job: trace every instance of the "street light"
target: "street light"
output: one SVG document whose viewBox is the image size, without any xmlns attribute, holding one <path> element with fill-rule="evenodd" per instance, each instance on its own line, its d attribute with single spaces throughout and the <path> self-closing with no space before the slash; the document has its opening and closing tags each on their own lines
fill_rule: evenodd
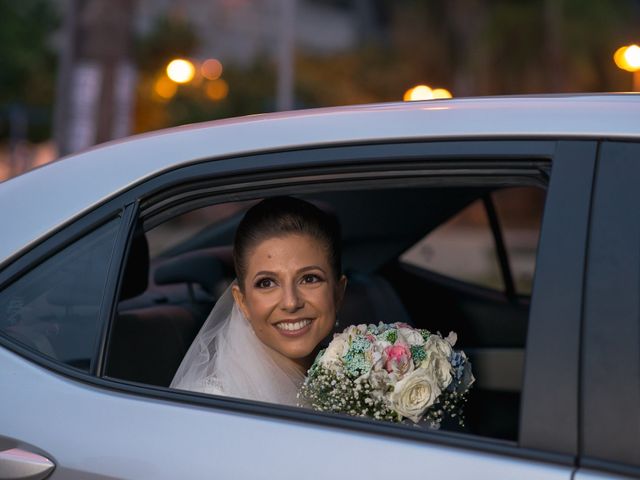
<svg viewBox="0 0 640 480">
<path fill-rule="evenodd" d="M 411 101 L 426 100 L 437 99 L 452 98 L 452 94 L 448 90 L 441 88 L 437 88 L 433 89 L 425 85 L 419 85 L 409 89 L 404 93 L 403 100 L 406 101 Z"/>
<path fill-rule="evenodd" d="M 632 45 L 623 46 L 617 49 L 613 56 L 615 64 L 620 68 L 626 71 L 633 73 L 633 91 L 640 91 L 640 46 L 634 44 Z"/>
</svg>

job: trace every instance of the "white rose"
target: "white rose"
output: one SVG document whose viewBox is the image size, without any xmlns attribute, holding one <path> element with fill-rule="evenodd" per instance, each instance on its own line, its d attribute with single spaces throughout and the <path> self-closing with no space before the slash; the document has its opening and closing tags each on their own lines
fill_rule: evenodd
<svg viewBox="0 0 640 480">
<path fill-rule="evenodd" d="M 342 358 L 346 353 L 349 347 L 348 335 L 341 334 L 335 337 L 330 343 L 319 362 L 324 368 L 332 369 L 332 367 L 336 367 L 341 364 Z"/>
<path fill-rule="evenodd" d="M 417 423 L 421 418 L 427 408 L 434 404 L 441 392 L 436 380 L 425 369 L 417 369 L 397 383 L 389 398 L 393 409 L 403 416 L 408 418 Z"/>
<path fill-rule="evenodd" d="M 437 335 L 431 335 L 427 340 L 424 345 L 425 351 L 428 353 L 432 352 L 443 356 L 448 359 L 450 359 L 453 352 L 453 350 L 450 344 Z"/>
<path fill-rule="evenodd" d="M 398 336 L 404 339 L 405 343 L 411 346 L 420 345 L 424 344 L 424 340 L 421 334 L 417 331 L 413 329 L 409 328 L 398 328 Z"/>
<path fill-rule="evenodd" d="M 432 377 L 436 379 L 439 388 L 443 390 L 447 388 L 453 379 L 452 372 L 452 366 L 448 359 L 444 356 L 434 351 L 429 351 L 427 357 L 420 365 L 420 369 L 426 370 Z"/>
</svg>

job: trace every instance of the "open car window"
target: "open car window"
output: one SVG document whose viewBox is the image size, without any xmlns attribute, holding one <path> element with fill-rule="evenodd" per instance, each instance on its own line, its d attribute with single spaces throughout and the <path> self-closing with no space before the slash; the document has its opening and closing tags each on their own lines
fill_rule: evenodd
<svg viewBox="0 0 640 480">
<path fill-rule="evenodd" d="M 442 428 L 487 437 L 516 441 L 517 437 L 529 305 L 494 295 L 505 290 L 505 267 L 514 281 L 519 295 L 528 295 L 535 264 L 535 254 L 545 190 L 534 187 L 397 187 L 326 191 L 301 196 L 336 215 L 342 226 L 343 265 L 349 281 L 340 316 L 340 329 L 353 325 L 401 322 L 433 332 L 455 331 L 459 337 L 455 348 L 464 350 L 470 359 L 476 381 L 469 394 L 462 427 L 456 419 L 443 423 Z M 146 244 L 151 253 L 144 284 L 121 296 L 109 343 L 105 374 L 110 377 L 167 388 L 188 349 L 220 295 L 234 278 L 231 244 L 237 223 L 252 201 L 222 203 L 188 212 L 135 237 L 133 243 Z M 505 264 L 496 247 L 495 231 L 486 212 L 486 198 L 491 198 L 500 223 L 500 234 L 508 252 Z M 486 287 L 484 291 L 470 291 L 464 286 L 468 283 Z M 528 199 L 536 198 L 534 207 Z"/>
</svg>

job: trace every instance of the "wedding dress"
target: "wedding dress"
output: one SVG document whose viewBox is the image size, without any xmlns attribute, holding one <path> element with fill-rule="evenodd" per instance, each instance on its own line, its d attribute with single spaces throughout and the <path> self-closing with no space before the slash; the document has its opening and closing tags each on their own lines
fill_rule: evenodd
<svg viewBox="0 0 640 480">
<path fill-rule="evenodd" d="M 282 358 L 275 352 L 261 342 L 255 334 L 250 323 L 235 303 L 230 286 L 217 302 L 183 359 L 170 385 L 173 388 L 294 406 L 297 404 L 297 392 L 304 379 L 304 375 L 294 363 Z"/>
</svg>

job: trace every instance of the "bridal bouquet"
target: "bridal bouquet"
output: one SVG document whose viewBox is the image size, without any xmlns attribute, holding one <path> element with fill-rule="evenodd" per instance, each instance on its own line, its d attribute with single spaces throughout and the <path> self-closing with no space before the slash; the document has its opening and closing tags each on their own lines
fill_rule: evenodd
<svg viewBox="0 0 640 480">
<path fill-rule="evenodd" d="M 460 423 L 466 393 L 474 380 L 470 364 L 464 352 L 453 350 L 457 337 L 453 331 L 446 338 L 423 329 L 415 329 L 404 323 L 384 324 L 378 325 L 360 325 L 348 327 L 344 332 L 335 335 L 328 347 L 320 352 L 311 367 L 298 395 L 301 404 L 318 410 L 370 417 L 381 420 L 402 421 L 405 417 L 416 423 L 423 421 L 437 429 L 445 415 L 458 418 Z"/>
</svg>

